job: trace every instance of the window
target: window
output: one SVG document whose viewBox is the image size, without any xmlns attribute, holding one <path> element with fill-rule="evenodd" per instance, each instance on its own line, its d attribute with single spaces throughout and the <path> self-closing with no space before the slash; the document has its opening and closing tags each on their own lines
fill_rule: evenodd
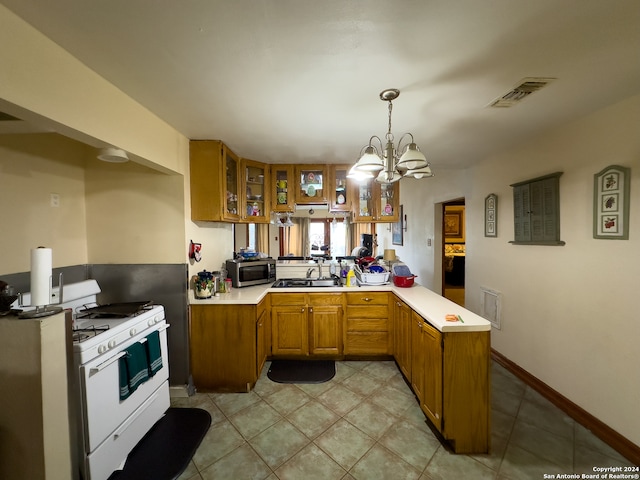
<svg viewBox="0 0 640 480">
<path fill-rule="evenodd" d="M 310 251 L 311 255 L 327 254 L 334 257 L 347 255 L 347 225 L 341 220 L 334 222 L 328 219 L 311 219 L 309 226 L 309 237 Z"/>
<path fill-rule="evenodd" d="M 560 239 L 559 179 L 563 172 L 556 173 L 511 185 L 513 189 L 514 201 L 514 240 L 509 243 L 515 244 L 554 245 L 565 245 Z"/>
</svg>

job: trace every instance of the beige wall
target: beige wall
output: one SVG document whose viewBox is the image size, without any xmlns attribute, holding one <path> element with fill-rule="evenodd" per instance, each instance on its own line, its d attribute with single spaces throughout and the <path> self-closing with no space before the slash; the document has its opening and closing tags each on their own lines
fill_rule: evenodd
<svg viewBox="0 0 640 480">
<path fill-rule="evenodd" d="M 480 314 L 480 286 L 501 292 L 503 297 L 501 330 L 492 330 L 492 347 L 635 443 L 640 446 L 640 417 L 636 414 L 640 396 L 638 349 L 640 326 L 637 316 L 636 287 L 640 270 L 640 137 L 640 95 L 540 136 L 531 142 L 488 160 L 467 172 L 437 171 L 435 177 L 423 183 L 410 179 L 401 181 L 401 198 L 409 221 L 404 247 L 393 246 L 400 257 L 419 273 L 419 282 L 438 290 L 440 286 L 439 247 L 423 249 L 425 239 L 437 231 L 434 204 L 459 197 L 466 199 L 466 306 Z M 561 237 L 567 244 L 561 247 L 513 245 L 513 209 L 511 184 L 556 171 L 564 171 L 560 179 Z M 599 240 L 592 237 L 593 207 L 593 175 L 612 163 L 631 168 L 631 203 L 629 240 Z M 498 238 L 484 238 L 484 199 L 490 192 L 498 195 Z M 378 230 L 382 249 L 391 247 L 390 237 L 383 225 Z"/>
<path fill-rule="evenodd" d="M 230 225 L 196 224 L 190 221 L 188 162 L 188 139 L 96 74 L 0 4 L 0 44 L 12 46 L 0 50 L 0 110 L 67 137 L 61 156 L 40 137 L 23 136 L 19 149 L 27 151 L 0 156 L 0 170 L 8 173 L 0 182 L 10 182 L 10 188 L 0 190 L 0 199 L 8 198 L 11 205 L 19 201 L 18 216 L 4 210 L 0 214 L 2 222 L 17 221 L 18 231 L 3 227 L 0 255 L 0 273 L 11 273 L 29 270 L 29 249 L 44 243 L 54 248 L 54 267 L 91 262 L 124 263 L 186 262 L 189 238 L 203 243 L 207 269 L 218 267 L 234 248 Z M 110 144 L 125 148 L 135 162 L 123 165 L 97 164 L 94 148 Z M 49 193 L 61 190 L 61 208 L 49 210 Z M 23 165 L 24 157 L 32 157 L 37 166 Z M 202 270 L 201 265 L 191 262 L 190 271 Z M 162 176 L 141 166 L 169 174 Z M 31 155 L 29 148 L 40 149 L 37 154 Z M 124 190 L 136 185 L 136 193 Z"/>
<path fill-rule="evenodd" d="M 83 264 L 88 262 L 85 192 L 85 164 L 86 147 L 78 143 L 55 134 L 36 135 L 0 135 L 0 231 L 0 274 L 16 273 L 30 270 L 30 250 L 39 246 L 53 248 L 53 267 Z M 59 207 L 51 207 L 50 197 L 52 193 L 60 195 Z"/>
</svg>

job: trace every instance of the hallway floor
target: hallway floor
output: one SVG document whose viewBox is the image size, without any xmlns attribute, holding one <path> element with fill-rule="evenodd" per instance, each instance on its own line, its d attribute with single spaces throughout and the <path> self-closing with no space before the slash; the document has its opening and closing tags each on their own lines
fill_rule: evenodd
<svg viewBox="0 0 640 480">
<path fill-rule="evenodd" d="M 593 473 L 593 467 L 624 466 L 630 463 L 499 365 L 492 363 L 492 453 L 484 455 L 455 455 L 439 442 L 428 426 L 415 398 L 393 362 L 336 362 L 337 374 L 330 382 L 312 385 L 276 384 L 267 378 L 268 364 L 252 392 L 236 394 L 199 394 L 186 398 L 172 398 L 172 406 L 204 408 L 212 414 L 212 426 L 180 480 L 321 480 L 478 479 L 516 480 L 543 479 L 545 474 Z"/>
</svg>

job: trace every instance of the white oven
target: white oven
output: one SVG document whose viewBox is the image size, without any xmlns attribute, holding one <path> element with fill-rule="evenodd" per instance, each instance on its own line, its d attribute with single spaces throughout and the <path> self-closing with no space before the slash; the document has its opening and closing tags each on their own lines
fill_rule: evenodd
<svg viewBox="0 0 640 480">
<path fill-rule="evenodd" d="M 70 378 L 75 394 L 72 404 L 77 415 L 71 420 L 75 427 L 75 448 L 80 476 L 85 480 L 107 480 L 115 470 L 122 468 L 130 452 L 170 407 L 168 378 L 169 370 L 167 339 L 167 329 L 169 325 L 166 320 L 164 307 L 147 302 L 133 302 L 105 305 L 98 305 L 95 298 L 102 291 L 95 280 L 87 280 L 64 286 L 64 295 L 60 295 L 59 289 L 54 288 L 52 294 L 56 298 L 62 298 L 61 307 L 71 312 L 73 322 L 73 373 Z M 144 344 L 152 338 L 155 368 L 150 376 L 125 398 L 121 400 L 121 360 L 133 346 L 149 355 L 149 349 L 145 350 L 136 343 Z M 23 295 L 24 304 L 29 305 L 30 293 Z"/>
</svg>

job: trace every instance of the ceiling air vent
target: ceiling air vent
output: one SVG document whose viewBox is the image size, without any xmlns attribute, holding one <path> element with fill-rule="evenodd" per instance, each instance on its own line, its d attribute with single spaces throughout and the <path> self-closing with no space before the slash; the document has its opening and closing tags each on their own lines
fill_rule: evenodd
<svg viewBox="0 0 640 480">
<path fill-rule="evenodd" d="M 489 106 L 499 108 L 505 108 L 513 106 L 529 96 L 531 94 L 539 90 L 555 79 L 556 78 L 531 77 L 523 79 L 520 84 L 508 92 L 492 102 Z"/>
</svg>

